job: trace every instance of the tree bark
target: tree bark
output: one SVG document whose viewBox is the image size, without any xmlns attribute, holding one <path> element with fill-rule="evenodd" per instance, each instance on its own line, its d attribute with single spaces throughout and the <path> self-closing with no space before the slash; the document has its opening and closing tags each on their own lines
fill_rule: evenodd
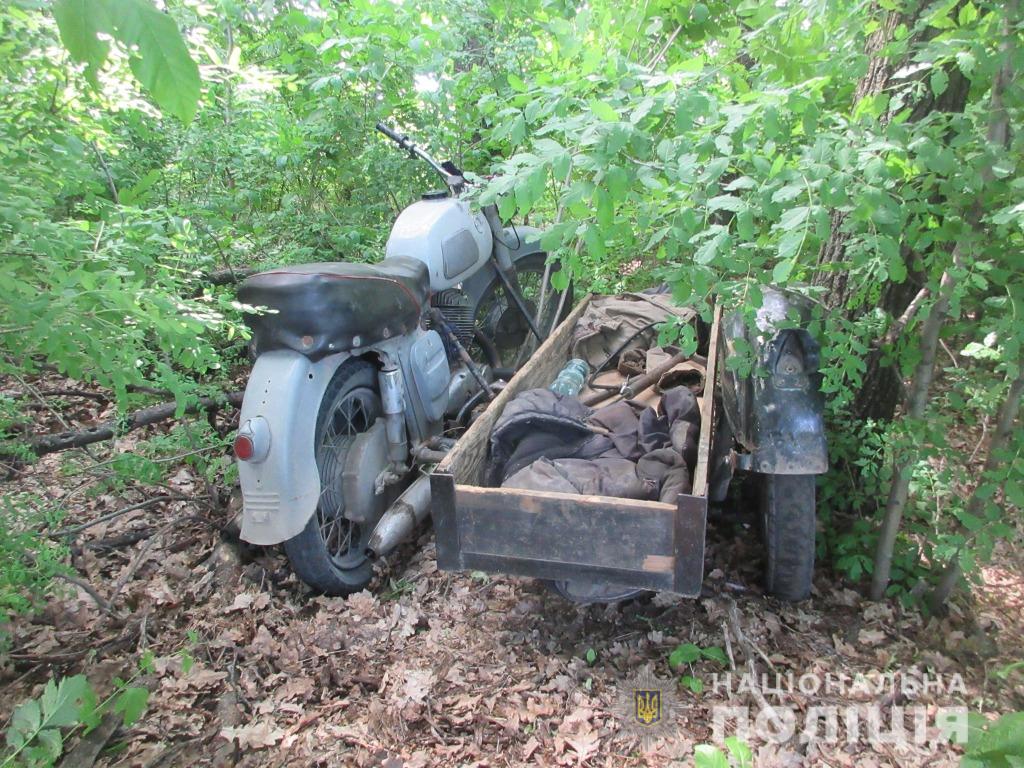
<svg viewBox="0 0 1024 768">
<path fill-rule="evenodd" d="M 940 332 L 947 315 L 951 298 L 958 281 L 948 269 L 942 276 L 937 297 L 923 325 L 920 344 L 921 358 L 913 376 L 908 406 L 908 418 L 912 421 L 920 421 L 927 408 Z M 872 600 L 879 600 L 883 598 L 890 579 L 895 541 L 901 525 L 903 513 L 909 496 L 912 465 L 912 455 L 894 461 L 893 476 L 876 553 L 870 594 Z M 960 268 L 964 259 L 959 242 L 953 249 L 953 263 L 956 268 Z"/>
<path fill-rule="evenodd" d="M 905 390 L 901 374 L 895 366 L 885 362 L 888 351 L 879 345 L 868 352 L 861 384 L 853 403 L 854 416 L 862 420 L 888 421 L 892 419 L 899 403 L 905 400 Z M 849 236 L 843 229 L 846 219 L 845 213 L 832 211 L 830 238 L 823 244 L 818 261 L 819 270 L 814 283 L 827 289 L 829 307 L 852 316 L 858 315 L 862 309 L 849 306 L 853 292 L 849 282 L 849 269 L 842 268 Z M 855 107 L 862 99 L 882 93 L 890 85 L 897 66 L 881 55 L 900 23 L 910 23 L 914 19 L 896 12 L 888 12 L 880 25 L 867 40 L 864 51 L 871 57 L 867 71 L 856 87 L 853 103 Z M 914 105 L 909 121 L 916 121 L 935 111 L 955 113 L 964 111 L 971 82 L 954 65 L 946 69 L 950 84 L 940 97 L 934 97 L 930 89 Z M 891 317 L 900 317 L 923 287 L 911 269 L 913 254 L 906 250 L 902 255 L 908 269 L 908 279 L 901 283 L 885 283 L 877 305 Z M 937 32 L 930 27 L 925 30 L 921 39 L 925 41 Z"/>
</svg>

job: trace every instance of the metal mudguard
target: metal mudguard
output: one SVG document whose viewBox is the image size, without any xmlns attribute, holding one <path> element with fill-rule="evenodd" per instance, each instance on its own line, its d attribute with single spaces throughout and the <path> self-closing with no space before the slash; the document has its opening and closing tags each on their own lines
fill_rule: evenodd
<svg viewBox="0 0 1024 768">
<path fill-rule="evenodd" d="M 280 543 L 299 534 L 315 511 L 320 493 L 320 479 L 315 457 L 314 437 L 319 406 L 332 377 L 348 354 L 331 355 L 314 362 L 299 353 L 287 350 L 278 350 L 261 354 L 256 361 L 247 384 L 240 415 L 240 425 L 245 425 L 248 420 L 262 417 L 269 428 L 269 450 L 262 461 L 237 461 L 243 500 L 242 539 L 253 544 L 268 545 Z"/>
<path fill-rule="evenodd" d="M 539 241 L 544 232 L 534 227 L 523 225 L 504 228 L 501 242 L 495 240 L 493 246 L 496 251 L 504 249 L 508 253 L 513 264 L 528 256 L 543 252 Z M 489 263 L 463 282 L 463 290 L 470 298 L 472 306 L 477 306 L 484 292 L 495 276 L 495 269 Z"/>
<path fill-rule="evenodd" d="M 821 375 L 818 371 L 820 347 L 805 329 L 811 313 L 805 299 L 797 295 L 766 289 L 752 330 L 741 312 L 730 313 L 721 323 L 721 338 L 726 364 L 721 367 L 721 388 L 724 411 L 735 440 L 749 455 L 749 469 L 764 474 L 819 474 L 827 471 L 828 459 L 823 417 L 823 399 L 820 391 Z M 730 368 L 728 360 L 739 353 L 737 342 L 742 338 L 753 350 L 754 370 L 745 376 Z"/>
</svg>

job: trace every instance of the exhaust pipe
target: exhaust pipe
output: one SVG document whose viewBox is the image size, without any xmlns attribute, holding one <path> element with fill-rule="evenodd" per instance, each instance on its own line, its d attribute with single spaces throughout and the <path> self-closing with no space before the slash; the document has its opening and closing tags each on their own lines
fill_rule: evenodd
<svg viewBox="0 0 1024 768">
<path fill-rule="evenodd" d="M 424 520 L 430 509 L 430 475 L 422 475 L 405 490 L 401 495 L 385 512 L 375 527 L 367 546 L 369 553 L 379 557 L 387 554 L 408 537 L 418 524 Z"/>
</svg>

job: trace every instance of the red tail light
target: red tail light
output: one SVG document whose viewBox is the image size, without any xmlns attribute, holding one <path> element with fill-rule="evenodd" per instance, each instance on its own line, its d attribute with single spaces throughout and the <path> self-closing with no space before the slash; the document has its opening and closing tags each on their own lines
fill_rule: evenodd
<svg viewBox="0 0 1024 768">
<path fill-rule="evenodd" d="M 251 438 L 245 435 L 240 435 L 236 437 L 233 447 L 235 455 L 239 460 L 246 461 L 252 458 L 255 452 L 255 447 Z"/>
</svg>

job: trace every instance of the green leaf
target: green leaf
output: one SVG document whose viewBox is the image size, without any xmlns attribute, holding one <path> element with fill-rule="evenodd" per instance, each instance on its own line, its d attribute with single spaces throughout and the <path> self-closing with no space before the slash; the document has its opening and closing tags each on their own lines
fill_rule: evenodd
<svg viewBox="0 0 1024 768">
<path fill-rule="evenodd" d="M 62 42 L 74 60 L 88 65 L 86 75 L 94 87 L 98 87 L 96 73 L 106 60 L 109 50 L 108 41 L 98 39 L 98 32 L 110 33 L 111 29 L 107 3 L 103 0 L 57 0 L 53 6 L 53 13 L 58 26 Z"/>
<path fill-rule="evenodd" d="M 126 45 L 137 47 L 137 53 L 132 56 L 130 64 L 133 73 L 161 109 L 174 115 L 185 123 L 189 123 L 195 114 L 200 94 L 199 68 L 191 57 L 176 23 L 171 16 L 156 9 L 149 0 L 119 0 L 117 14 L 114 19 L 116 37 Z"/>
<path fill-rule="evenodd" d="M 803 241 L 803 231 L 796 231 L 794 232 L 788 232 L 780 239 L 778 247 L 778 258 L 784 260 L 791 259 L 798 252 Z"/>
<path fill-rule="evenodd" d="M 713 212 L 719 210 L 724 210 L 736 213 L 746 208 L 746 204 L 741 198 L 730 195 L 721 195 L 710 199 L 707 204 L 709 212 Z"/>
<path fill-rule="evenodd" d="M 722 648 L 718 647 L 709 647 L 701 649 L 702 656 L 707 659 L 718 662 L 723 665 L 728 664 L 728 658 Z"/>
<path fill-rule="evenodd" d="M 145 711 L 150 693 L 146 687 L 135 686 L 124 689 L 118 696 L 114 706 L 114 711 L 123 714 L 123 723 L 125 727 L 132 725 L 141 715 Z"/>
<path fill-rule="evenodd" d="M 949 81 L 948 75 L 940 66 L 933 69 L 930 79 L 930 84 L 932 91 L 936 97 L 940 96 L 946 91 Z"/>
<path fill-rule="evenodd" d="M 961 26 L 967 26 L 971 24 L 979 18 L 979 13 L 977 7 L 969 0 L 965 5 L 961 7 L 958 13 L 958 24 Z"/>
<path fill-rule="evenodd" d="M 617 111 L 610 105 L 606 102 L 592 98 L 589 103 L 591 111 L 600 119 L 606 122 L 616 122 L 620 119 Z"/>
<path fill-rule="evenodd" d="M 695 768 L 729 768 L 728 760 L 725 754 L 721 750 L 711 745 L 703 744 L 695 746 L 694 753 L 694 762 Z"/>
<path fill-rule="evenodd" d="M 597 652 L 592 648 L 588 648 L 585 654 L 585 660 L 588 665 L 592 665 L 596 662 L 597 658 Z"/>
<path fill-rule="evenodd" d="M 515 90 L 519 92 L 526 92 L 528 89 L 526 83 L 519 77 L 513 73 L 507 71 L 506 78 L 510 86 Z"/>
<path fill-rule="evenodd" d="M 773 270 L 773 283 L 779 285 L 783 284 L 787 282 L 794 266 L 794 261 L 787 259 L 776 264 Z"/>
<path fill-rule="evenodd" d="M 691 690 L 694 694 L 700 694 L 704 688 L 702 681 L 699 679 L 689 675 L 685 675 L 680 678 L 680 683 Z"/>
<path fill-rule="evenodd" d="M 805 222 L 809 213 L 809 209 L 806 205 L 794 208 L 788 209 L 782 216 L 778 224 L 779 228 L 787 232 L 793 230 Z"/>
<path fill-rule="evenodd" d="M 692 643 L 686 643 L 677 646 L 671 653 L 669 657 L 669 664 L 671 668 L 675 669 L 687 664 L 692 664 L 701 658 L 701 649 L 696 645 Z"/>
<path fill-rule="evenodd" d="M 753 758 L 752 751 L 748 745 L 736 736 L 731 736 L 724 739 L 724 743 L 735 763 L 735 768 L 750 768 L 753 764 Z"/>
</svg>

